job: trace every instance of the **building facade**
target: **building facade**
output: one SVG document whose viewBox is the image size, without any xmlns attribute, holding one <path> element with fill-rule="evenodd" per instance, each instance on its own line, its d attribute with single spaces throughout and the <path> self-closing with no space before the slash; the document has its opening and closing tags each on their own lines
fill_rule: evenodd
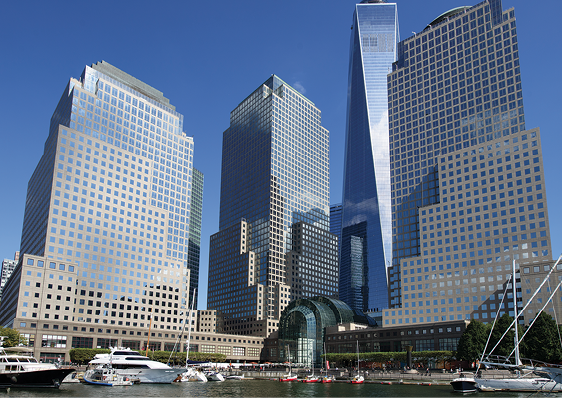
<svg viewBox="0 0 562 398">
<path fill-rule="evenodd" d="M 532 274 L 538 269 L 537 275 L 552 266 L 552 258 L 539 129 L 526 130 L 514 9 L 502 12 L 501 0 L 489 0 L 472 7 L 461 7 L 446 12 L 430 23 L 424 31 L 399 43 L 398 58 L 388 79 L 394 263 L 390 273 L 390 310 L 385 310 L 385 324 L 437 322 L 467 319 L 491 320 L 498 310 L 513 312 L 513 304 L 501 302 L 513 264 L 531 273 L 524 279 L 538 287 Z M 521 287 L 522 279 L 518 273 L 517 279 Z M 529 319 L 533 314 L 525 313 L 524 318 Z M 518 298 L 525 295 L 519 290 Z"/>
<path fill-rule="evenodd" d="M 99 62 L 85 69 L 79 80 L 71 78 L 53 115 L 44 153 L 29 182 L 21 242 L 21 260 L 5 289 L 7 295 L 2 302 L 0 323 L 17 329 L 37 342 L 46 334 L 66 337 L 70 347 L 91 347 L 94 337 L 84 338 L 84 333 L 141 336 L 148 330 L 150 315 L 155 333 L 169 336 L 181 331 L 189 303 L 190 268 L 196 268 L 190 248 L 191 235 L 200 236 L 200 221 L 191 223 L 193 179 L 193 140 L 182 131 L 183 117 L 162 93 L 105 62 Z"/>
<path fill-rule="evenodd" d="M 379 312 L 384 308 L 388 308 L 387 282 L 387 267 L 391 265 L 392 252 L 391 195 L 389 157 L 388 102 L 386 90 L 386 75 L 391 72 L 392 64 L 396 59 L 397 45 L 399 40 L 397 10 L 396 4 L 375 0 L 366 0 L 355 6 L 351 36 L 346 131 L 345 166 L 344 175 L 339 292 L 341 299 L 357 310 L 367 312 Z"/>
<path fill-rule="evenodd" d="M 225 315 L 224 332 L 265 336 L 277 329 L 281 313 L 295 295 L 304 296 L 321 294 L 332 295 L 337 293 L 338 268 L 337 249 L 320 250 L 320 241 L 324 247 L 337 242 L 337 237 L 329 232 L 329 133 L 321 124 L 321 114 L 314 104 L 274 74 L 231 112 L 230 127 L 223 133 L 223 146 L 219 232 L 210 237 L 208 308 L 219 310 Z"/>
<path fill-rule="evenodd" d="M 3 288 L 8 280 L 12 274 L 19 260 L 19 252 L 20 251 L 16 252 L 13 260 L 8 259 L 4 259 L 2 263 L 1 275 L 0 284 L 0 299 L 1 297 Z"/>
</svg>

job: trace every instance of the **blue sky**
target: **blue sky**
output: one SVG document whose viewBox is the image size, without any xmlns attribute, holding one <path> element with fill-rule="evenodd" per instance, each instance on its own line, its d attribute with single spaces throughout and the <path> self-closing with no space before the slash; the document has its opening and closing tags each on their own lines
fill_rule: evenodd
<svg viewBox="0 0 562 398">
<path fill-rule="evenodd" d="M 218 230 L 222 133 L 228 127 L 230 111 L 273 73 L 303 92 L 322 111 L 322 124 L 331 133 L 331 203 L 341 202 L 350 26 L 355 0 L 213 1 L 101 1 L 92 2 L 72 1 L 13 1 L 4 3 L 0 17 L 0 72 L 1 80 L 0 111 L 0 134 L 3 170 L 0 174 L 0 183 L 4 193 L 0 199 L 0 258 L 12 258 L 20 243 L 27 183 L 42 153 L 51 115 L 70 77 L 79 77 L 85 65 L 104 60 L 163 92 L 184 116 L 184 131 L 195 139 L 195 166 L 205 174 L 199 303 L 200 310 L 206 308 L 206 297 L 209 236 Z M 504 11 L 514 6 L 516 13 L 527 129 L 539 126 L 541 130 L 553 255 L 557 257 L 562 251 L 562 207 L 559 199 L 562 189 L 558 181 L 560 128 L 554 116 L 562 111 L 560 97 L 562 83 L 557 73 L 561 60 L 558 41 L 562 3 L 557 1 L 541 2 L 517 0 L 503 0 Z M 397 0 L 401 39 L 420 31 L 438 15 L 456 6 L 477 4 L 469 1 L 445 0 L 425 1 Z"/>
</svg>

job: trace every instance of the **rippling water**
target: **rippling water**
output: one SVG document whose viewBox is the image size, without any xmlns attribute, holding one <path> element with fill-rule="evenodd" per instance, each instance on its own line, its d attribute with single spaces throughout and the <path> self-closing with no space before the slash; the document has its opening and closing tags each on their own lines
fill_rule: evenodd
<svg viewBox="0 0 562 398">
<path fill-rule="evenodd" d="M 99 397 L 103 395 L 105 398 L 120 397 L 247 397 L 392 397 L 461 397 L 465 396 L 476 397 L 528 397 L 530 394 L 506 393 L 494 393 L 458 394 L 454 393 L 449 385 L 390 385 L 372 384 L 354 385 L 343 383 L 324 384 L 320 383 L 303 383 L 299 382 L 283 383 L 271 380 L 246 380 L 239 381 L 229 380 L 223 382 L 217 382 L 199 383 L 195 382 L 183 383 L 175 383 L 168 385 L 154 385 L 144 384 L 121 387 L 110 387 L 89 385 L 77 383 L 64 383 L 59 390 L 47 389 L 22 389 L 0 390 L 0 396 L 35 397 Z"/>
</svg>

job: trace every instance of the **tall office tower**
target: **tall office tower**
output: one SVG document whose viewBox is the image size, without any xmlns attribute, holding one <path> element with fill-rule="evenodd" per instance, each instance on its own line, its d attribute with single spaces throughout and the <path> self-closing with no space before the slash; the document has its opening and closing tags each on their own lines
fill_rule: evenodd
<svg viewBox="0 0 562 398">
<path fill-rule="evenodd" d="M 388 294 L 387 267 L 391 264 L 392 250 L 392 240 L 388 116 L 388 102 L 386 90 L 386 75 L 391 72 L 392 64 L 396 59 L 396 45 L 399 39 L 397 5 L 377 0 L 366 0 L 356 5 L 353 21 L 350 50 L 344 181 L 339 293 L 341 299 L 354 309 L 366 312 L 377 312 L 388 307 Z"/>
<path fill-rule="evenodd" d="M 330 206 L 330 232 L 338 236 L 338 238 L 341 238 L 341 232 L 342 212 L 343 208 L 342 204 L 336 204 Z"/>
<path fill-rule="evenodd" d="M 525 124 L 514 9 L 502 12 L 501 0 L 489 0 L 472 7 L 461 7 L 448 11 L 429 24 L 424 31 L 399 43 L 399 56 L 388 82 L 393 220 L 394 258 L 401 262 L 392 267 L 391 305 L 402 310 L 385 312 L 403 322 L 429 322 L 455 319 L 488 318 L 499 308 L 505 282 L 514 262 L 528 270 L 543 269 L 551 260 L 548 219 L 539 132 L 535 130 L 525 131 Z"/>
<path fill-rule="evenodd" d="M 223 133 L 223 147 L 219 231 L 210 238 L 208 308 L 219 310 L 225 315 L 224 332 L 265 336 L 277 329 L 281 312 L 295 295 L 334 295 L 337 291 L 337 258 L 333 250 L 322 250 L 318 243 L 337 242 L 337 238 L 329 232 L 329 133 L 321 124 L 321 114 L 314 104 L 279 78 L 273 75 L 234 109 L 230 116 L 230 127 Z"/>
<path fill-rule="evenodd" d="M 29 181 L 20 252 L 22 259 L 6 287 L 10 294 L 9 301 L 2 301 L 1 324 L 15 327 L 39 342 L 44 332 L 66 341 L 55 346 L 64 348 L 104 346 L 109 336 L 121 345 L 137 346 L 147 342 L 150 313 L 156 349 L 182 329 L 183 309 L 187 308 L 190 272 L 190 238 L 200 235 L 200 222 L 191 223 L 191 204 L 193 177 L 193 139 L 182 133 L 183 117 L 162 93 L 105 62 L 100 62 L 86 68 L 79 79 L 71 78 L 54 112 L 43 156 Z"/>
<path fill-rule="evenodd" d="M 203 173 L 193 167 L 191 203 L 191 215 L 188 252 L 188 265 L 190 278 L 189 285 L 189 300 L 193 299 L 195 289 L 198 289 L 200 254 L 202 216 L 203 204 L 203 195 L 204 177 Z M 196 295 L 193 308 L 197 309 L 198 300 Z"/>
<path fill-rule="evenodd" d="M 1 275 L 0 284 L 0 297 L 1 299 L 2 292 L 6 283 L 12 274 L 19 260 L 19 252 L 16 252 L 13 260 L 8 259 L 4 259 L 2 263 Z"/>
</svg>

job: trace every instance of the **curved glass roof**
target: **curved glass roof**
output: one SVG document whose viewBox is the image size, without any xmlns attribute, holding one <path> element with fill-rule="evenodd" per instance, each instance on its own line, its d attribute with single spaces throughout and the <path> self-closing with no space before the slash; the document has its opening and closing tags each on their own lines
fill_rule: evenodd
<svg viewBox="0 0 562 398">
<path fill-rule="evenodd" d="M 453 16 L 463 12 L 473 7 L 471 6 L 461 6 L 452 9 L 440 15 L 427 25 L 427 26 L 424 30 L 429 28 Z"/>
</svg>

